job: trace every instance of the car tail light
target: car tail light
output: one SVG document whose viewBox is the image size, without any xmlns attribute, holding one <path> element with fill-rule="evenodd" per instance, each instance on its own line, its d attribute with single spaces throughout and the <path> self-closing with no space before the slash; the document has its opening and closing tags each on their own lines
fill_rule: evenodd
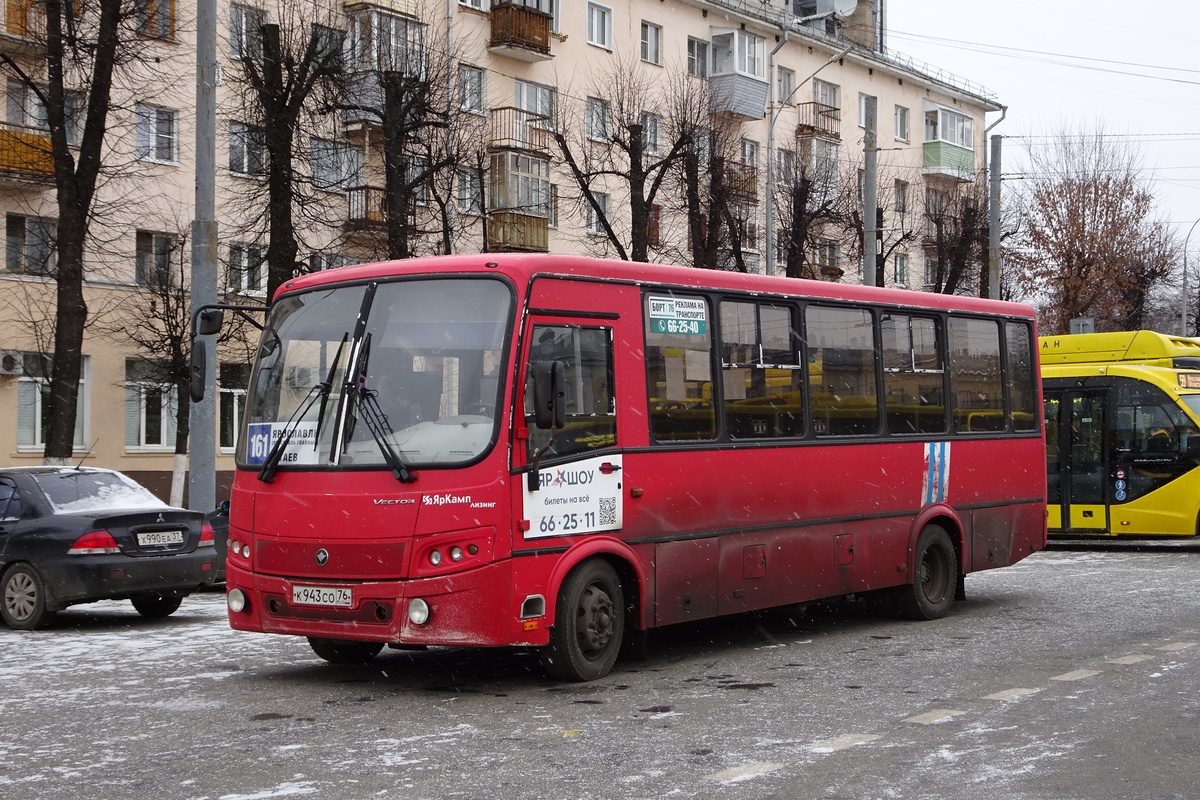
<svg viewBox="0 0 1200 800">
<path fill-rule="evenodd" d="M 108 531 L 100 530 L 87 533 L 77 539 L 67 553 L 75 555 L 100 554 L 110 554 L 120 552 L 115 540 Z"/>
<path fill-rule="evenodd" d="M 199 546 L 215 546 L 215 536 L 214 531 L 211 525 L 203 522 L 199 542 Z"/>
</svg>

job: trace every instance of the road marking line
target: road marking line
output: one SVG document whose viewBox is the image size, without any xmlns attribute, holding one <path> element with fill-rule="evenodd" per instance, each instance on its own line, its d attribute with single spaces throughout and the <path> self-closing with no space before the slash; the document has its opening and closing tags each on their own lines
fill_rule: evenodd
<svg viewBox="0 0 1200 800">
<path fill-rule="evenodd" d="M 989 700 L 1004 701 L 1015 699 L 1037 693 L 1041 689 L 1021 688 L 1013 688 L 985 696 L 981 699 Z"/>
<path fill-rule="evenodd" d="M 778 763 L 766 762 L 755 762 L 704 776 L 705 779 L 723 783 L 731 783 L 745 781 L 780 769 L 783 765 Z"/>
<path fill-rule="evenodd" d="M 1106 663 L 1118 665 L 1128 665 L 1138 663 L 1152 659 L 1154 657 L 1147 655 L 1130 655 L 1128 656 L 1108 660 Z"/>
<path fill-rule="evenodd" d="M 934 709 L 934 710 L 902 720 L 904 722 L 927 725 L 937 724 L 967 713 L 966 711 L 950 709 Z"/>
<path fill-rule="evenodd" d="M 1061 681 L 1067 682 L 1080 680 L 1101 674 L 1102 670 L 1078 670 L 1070 672 L 1050 678 L 1050 680 Z"/>
<path fill-rule="evenodd" d="M 810 750 L 821 753 L 830 753 L 877 740 L 881 737 L 877 735 L 851 733 L 817 742 L 809 746 Z"/>
<path fill-rule="evenodd" d="M 1173 652 L 1177 652 L 1183 650 L 1189 649 L 1197 645 L 1193 642 L 1176 642 L 1178 643 L 1173 643 L 1157 648 L 1158 651 Z"/>
</svg>

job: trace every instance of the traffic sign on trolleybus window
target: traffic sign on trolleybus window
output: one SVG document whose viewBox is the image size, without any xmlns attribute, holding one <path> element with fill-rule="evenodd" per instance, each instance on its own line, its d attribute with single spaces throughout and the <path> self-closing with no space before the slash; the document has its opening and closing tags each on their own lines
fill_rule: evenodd
<svg viewBox="0 0 1200 800">
<path fill-rule="evenodd" d="M 611 455 L 542 469 L 539 473 L 539 488 L 534 491 L 524 488 L 524 516 L 529 522 L 529 528 L 524 534 L 525 539 L 579 534 L 621 529 L 622 525 L 621 455 Z"/>
</svg>

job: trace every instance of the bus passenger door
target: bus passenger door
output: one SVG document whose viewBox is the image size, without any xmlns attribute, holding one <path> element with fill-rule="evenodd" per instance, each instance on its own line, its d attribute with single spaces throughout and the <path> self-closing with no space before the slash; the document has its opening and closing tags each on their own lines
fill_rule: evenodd
<svg viewBox="0 0 1200 800">
<path fill-rule="evenodd" d="M 1109 530 L 1107 493 L 1109 482 L 1108 453 L 1105 418 L 1106 390 L 1070 390 L 1045 390 L 1045 403 L 1048 488 L 1049 529 L 1055 533 L 1084 532 L 1095 533 Z"/>
</svg>

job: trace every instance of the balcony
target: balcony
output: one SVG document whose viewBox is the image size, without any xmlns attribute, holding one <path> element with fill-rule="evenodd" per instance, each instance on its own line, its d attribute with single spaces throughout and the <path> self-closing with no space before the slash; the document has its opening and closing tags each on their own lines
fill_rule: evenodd
<svg viewBox="0 0 1200 800">
<path fill-rule="evenodd" d="M 493 252 L 516 251 L 539 252 L 548 252 L 548 219 L 544 216 L 537 216 L 505 210 L 491 211 L 488 216 L 487 235 L 487 250 Z"/>
<path fill-rule="evenodd" d="M 797 137 L 818 135 L 840 140 L 841 118 L 840 108 L 814 102 L 797 104 Z"/>
<path fill-rule="evenodd" d="M 383 187 L 361 186 L 347 190 L 348 209 L 346 225 L 346 229 L 354 231 L 367 230 L 382 228 L 386 222 L 386 208 L 385 193 Z"/>
<path fill-rule="evenodd" d="M 15 57 L 40 57 L 45 55 L 44 29 L 45 25 L 44 11 L 40 4 L 34 0 L 6 0 L 4 22 L 0 29 L 0 52 Z"/>
<path fill-rule="evenodd" d="M 947 178 L 955 182 L 971 181 L 975 178 L 976 164 L 974 151 L 946 141 L 936 140 L 923 143 L 923 153 L 922 174 L 927 177 L 937 178 L 938 177 Z"/>
<path fill-rule="evenodd" d="M 758 174 L 757 167 L 737 162 L 725 162 L 724 176 L 726 188 L 732 197 L 757 204 L 758 198 Z"/>
<path fill-rule="evenodd" d="M 550 122 L 547 117 L 513 107 L 501 107 L 490 110 L 490 120 L 489 149 L 493 151 L 500 150 L 519 150 L 548 157 L 551 149 L 551 134 L 548 128 Z"/>
<path fill-rule="evenodd" d="M 491 5 L 491 34 L 487 48 L 491 53 L 531 63 L 552 59 L 550 47 L 551 26 L 552 18 L 550 14 L 517 3 L 502 2 Z"/>
<path fill-rule="evenodd" d="M 30 184 L 51 184 L 54 180 L 54 166 L 50 138 L 46 130 L 9 123 L 0 123 L 0 185 L 12 187 L 26 186 Z"/>
</svg>

